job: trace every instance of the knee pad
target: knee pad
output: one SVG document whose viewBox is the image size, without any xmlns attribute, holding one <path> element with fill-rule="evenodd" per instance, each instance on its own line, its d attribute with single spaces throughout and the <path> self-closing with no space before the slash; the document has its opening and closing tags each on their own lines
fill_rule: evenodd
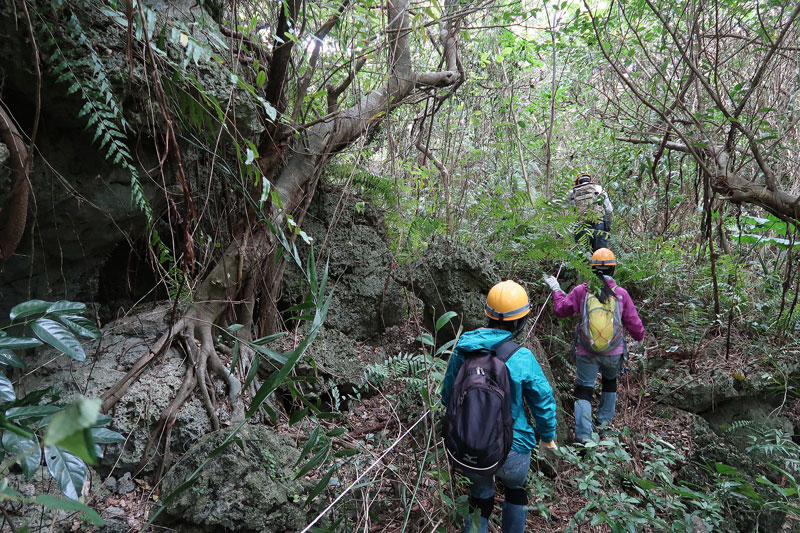
<svg viewBox="0 0 800 533">
<path fill-rule="evenodd" d="M 591 401 L 593 392 L 593 387 L 589 387 L 581 385 L 576 385 L 574 391 L 574 396 L 576 399 L 583 400 Z"/>
<path fill-rule="evenodd" d="M 602 392 L 617 392 L 617 378 L 610 379 L 602 378 Z"/>
<path fill-rule="evenodd" d="M 469 507 L 470 513 L 474 512 L 475 508 L 480 509 L 481 516 L 488 519 L 491 515 L 494 503 L 494 497 L 486 498 L 475 498 L 470 495 L 469 502 Z"/>
<path fill-rule="evenodd" d="M 505 501 L 510 504 L 526 506 L 528 502 L 528 496 L 526 491 L 524 487 L 520 488 L 506 489 L 505 494 Z"/>
</svg>

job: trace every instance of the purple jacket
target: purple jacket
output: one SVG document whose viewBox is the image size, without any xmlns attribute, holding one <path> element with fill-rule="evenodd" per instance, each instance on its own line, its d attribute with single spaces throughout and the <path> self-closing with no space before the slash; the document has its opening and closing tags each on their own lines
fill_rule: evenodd
<svg viewBox="0 0 800 533">
<path fill-rule="evenodd" d="M 606 277 L 607 283 L 616 293 L 620 297 L 619 301 L 622 307 L 622 322 L 624 327 L 636 341 L 641 341 L 644 337 L 644 328 L 635 306 L 629 294 L 624 288 L 617 286 L 613 278 Z M 553 291 L 553 305 L 555 316 L 562 318 L 581 313 L 584 306 L 586 295 L 588 291 L 588 284 L 584 283 L 573 288 L 569 294 L 559 291 Z M 580 343 L 576 343 L 576 354 L 581 355 L 592 355 Z M 623 344 L 604 355 L 617 355 L 623 353 Z"/>
</svg>

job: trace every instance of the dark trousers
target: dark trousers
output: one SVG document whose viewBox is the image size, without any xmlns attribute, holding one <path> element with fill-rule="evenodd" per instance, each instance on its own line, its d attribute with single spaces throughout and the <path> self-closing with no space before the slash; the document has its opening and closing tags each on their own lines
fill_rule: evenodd
<svg viewBox="0 0 800 533">
<path fill-rule="evenodd" d="M 578 243 L 584 240 L 588 241 L 593 252 L 600 248 L 607 248 L 608 239 L 611 227 L 611 222 L 610 217 L 604 216 L 602 220 L 597 222 L 587 221 L 579 223 L 575 237 L 575 242 Z"/>
</svg>

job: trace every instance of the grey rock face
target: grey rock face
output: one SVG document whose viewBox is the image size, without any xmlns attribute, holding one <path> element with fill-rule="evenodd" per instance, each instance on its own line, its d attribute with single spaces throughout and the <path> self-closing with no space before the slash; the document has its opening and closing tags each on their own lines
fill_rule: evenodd
<svg viewBox="0 0 800 533">
<path fill-rule="evenodd" d="M 302 529 L 308 520 L 303 502 L 312 482 L 294 479 L 294 463 L 299 459 L 299 452 L 291 439 L 262 426 L 245 426 L 230 445 L 204 467 L 195 483 L 169 504 L 165 511 L 165 524 L 182 531 L 220 532 L 225 531 L 250 532 L 279 532 Z M 228 428 L 210 434 L 200 440 L 166 475 L 163 484 L 164 494 L 168 494 L 179 486 L 226 438 L 232 429 Z"/>
<path fill-rule="evenodd" d="M 121 379 L 139 357 L 147 352 L 164 326 L 170 305 L 142 310 L 138 315 L 118 320 L 103 328 L 104 339 L 84 343 L 87 361 L 79 363 L 50 349 L 38 351 L 36 365 L 43 365 L 40 369 L 26 377 L 22 384 L 24 392 L 51 387 L 61 392 L 62 400 L 67 401 L 78 394 L 97 398 Z M 132 471 L 138 466 L 151 431 L 157 424 L 161 413 L 180 386 L 185 366 L 184 356 L 173 349 L 169 349 L 155 359 L 117 404 L 113 412 L 113 421 L 109 427 L 127 437 L 127 443 L 105 445 L 104 457 L 97 468 L 104 473 L 114 466 L 116 475 Z M 170 442 L 172 453 L 181 454 L 212 428 L 200 398 L 193 396 L 184 405 L 173 428 Z M 152 462 L 145 467 L 144 474 L 152 471 L 156 465 Z"/>
<path fill-rule="evenodd" d="M 493 259 L 485 252 L 462 244 L 445 242 L 440 240 L 430 245 L 421 258 L 412 265 L 409 272 L 409 283 L 415 294 L 423 301 L 425 325 L 429 330 L 433 331 L 436 319 L 448 311 L 456 312 L 458 316 L 437 333 L 437 341 L 442 342 L 455 338 L 459 325 L 466 331 L 486 326 L 486 319 L 484 312 L 484 306 L 489 289 L 496 283 L 501 281 Z"/>
<path fill-rule="evenodd" d="M 25 234 L 15 254 L 5 262 L 0 273 L 0 316 L 6 316 L 11 306 L 34 297 L 46 300 L 68 299 L 88 302 L 100 301 L 100 272 L 117 247 L 148 240 L 145 216 L 131 199 L 131 172 L 111 162 L 93 140 L 94 128 L 86 129 L 86 118 L 77 116 L 85 104 L 82 93 L 66 94 L 74 80 L 56 83 L 52 76 L 51 52 L 40 40 L 44 76 L 41 94 L 41 119 L 36 139 L 38 156 L 34 159 L 30 178 L 36 211 L 34 222 L 31 210 Z M 125 55 L 126 25 L 123 18 L 110 17 L 90 1 L 65 2 L 63 21 L 73 13 L 90 40 L 82 48 L 96 51 L 114 97 L 132 132 L 146 132 L 163 124 L 151 124 L 145 109 L 149 92 L 145 88 L 148 75 L 138 60 L 129 68 Z M 28 32 L 19 31 L 20 24 L 25 24 L 23 12 L 6 1 L 0 4 L 0 55 L 3 59 L 3 98 L 28 135 L 36 104 L 36 77 L 33 70 Z M 231 97 L 237 119 L 236 130 L 254 138 L 263 128 L 258 117 L 259 106 L 232 82 L 230 73 L 206 53 L 188 62 L 186 69 L 207 94 L 224 103 Z M 194 28 L 192 37 L 200 48 L 226 56 L 225 39 L 207 14 L 197 2 L 161 2 L 152 11 L 159 15 L 159 29 L 169 16 L 169 28 Z M 156 214 L 165 202 L 165 194 L 152 180 L 158 173 L 158 152 L 153 139 L 145 134 L 124 141 L 131 151 L 144 191 Z M 204 165 L 193 163 L 204 156 L 190 146 L 181 147 L 186 168 L 197 168 L 188 176 L 205 184 L 208 176 Z M 10 189 L 7 148 L 0 145 L 0 210 L 5 205 Z M 84 84 L 97 78 L 88 61 L 70 68 Z M 185 60 L 186 49 L 168 39 L 164 45 L 176 61 Z M 173 170 L 167 164 L 157 180 L 168 187 L 176 182 Z M 124 287 L 127 281 L 122 273 L 114 273 L 119 279 L 107 281 Z M 61 39 L 58 44 L 69 54 L 70 39 Z M 170 228 L 159 228 L 164 235 Z"/>
<path fill-rule="evenodd" d="M 333 290 L 333 298 L 326 320 L 326 325 L 358 339 L 365 339 L 399 323 L 406 307 L 401 287 L 394 278 L 393 260 L 386 242 L 382 218 L 371 205 L 331 191 L 318 190 L 303 223 L 303 230 L 314 239 L 314 249 L 319 273 L 329 261 L 328 287 Z M 290 263 L 284 277 L 284 302 L 287 307 L 301 302 L 306 288 L 298 283 L 301 278 L 295 265 Z M 298 247 L 303 251 L 302 256 L 306 260 L 308 247 L 298 238 Z"/>
</svg>

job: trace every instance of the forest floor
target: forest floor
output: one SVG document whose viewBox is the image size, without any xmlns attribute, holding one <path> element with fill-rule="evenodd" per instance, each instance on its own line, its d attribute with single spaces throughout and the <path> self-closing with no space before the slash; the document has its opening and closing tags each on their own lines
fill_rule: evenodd
<svg viewBox="0 0 800 533">
<path fill-rule="evenodd" d="M 423 414 L 419 396 L 411 391 L 404 380 L 396 379 L 387 382 L 371 396 L 361 399 L 337 419 L 320 421 L 326 428 L 345 427 L 348 431 L 340 437 L 345 445 L 359 448 L 360 460 L 341 470 L 326 491 L 331 500 L 345 490 L 370 464 L 379 463 L 325 518 L 341 518 L 351 531 L 387 532 L 428 531 L 444 527 L 450 532 L 459 531 L 460 518 L 453 502 L 468 492 L 464 482 L 437 481 L 436 472 L 452 475 L 444 458 L 433 416 Z M 659 439 L 672 444 L 686 460 L 692 456 L 691 415 L 661 407 L 662 397 L 652 397 L 643 387 L 644 379 L 629 372 L 620 380 L 616 416 L 611 426 L 632 456 L 631 467 L 640 472 L 648 460 L 642 453 L 642 443 Z M 526 531 L 562 531 L 569 525 L 574 515 L 588 503 L 576 483 L 577 468 L 561 461 L 558 474 L 544 483 L 535 481 L 529 485 L 532 490 Z M 115 495 L 89 502 L 102 516 L 125 520 L 131 533 L 141 531 L 151 510 L 161 496 L 158 488 L 138 479 L 125 496 Z M 389 355 L 404 353 L 419 353 L 421 346 L 417 340 L 418 326 L 410 320 L 401 326 L 390 328 L 377 341 L 359 346 L 361 361 L 377 361 Z M 291 435 L 301 446 L 310 429 L 302 423 L 291 426 L 284 419 L 276 430 Z M 389 454 L 381 458 L 383 452 L 420 418 L 421 423 Z M 564 409 L 566 422 L 571 425 L 571 409 L 563 400 L 558 409 Z M 592 527 L 580 525 L 580 531 L 608 531 L 602 526 Z M 496 497 L 495 516 L 499 516 L 502 497 L 501 492 Z M 737 359 L 727 362 L 732 367 L 747 365 L 747 361 Z M 548 486 L 546 494 L 537 494 L 535 489 Z M 535 458 L 532 462 L 533 477 L 538 476 Z M 149 531 L 171 531 L 157 526 Z M 73 531 L 81 530 L 76 520 Z M 800 403 L 794 407 L 800 417 Z M 689 361 L 677 361 L 681 365 L 689 365 Z M 493 524 L 489 531 L 500 531 Z M 674 464 L 677 470 L 683 463 Z"/>
</svg>

